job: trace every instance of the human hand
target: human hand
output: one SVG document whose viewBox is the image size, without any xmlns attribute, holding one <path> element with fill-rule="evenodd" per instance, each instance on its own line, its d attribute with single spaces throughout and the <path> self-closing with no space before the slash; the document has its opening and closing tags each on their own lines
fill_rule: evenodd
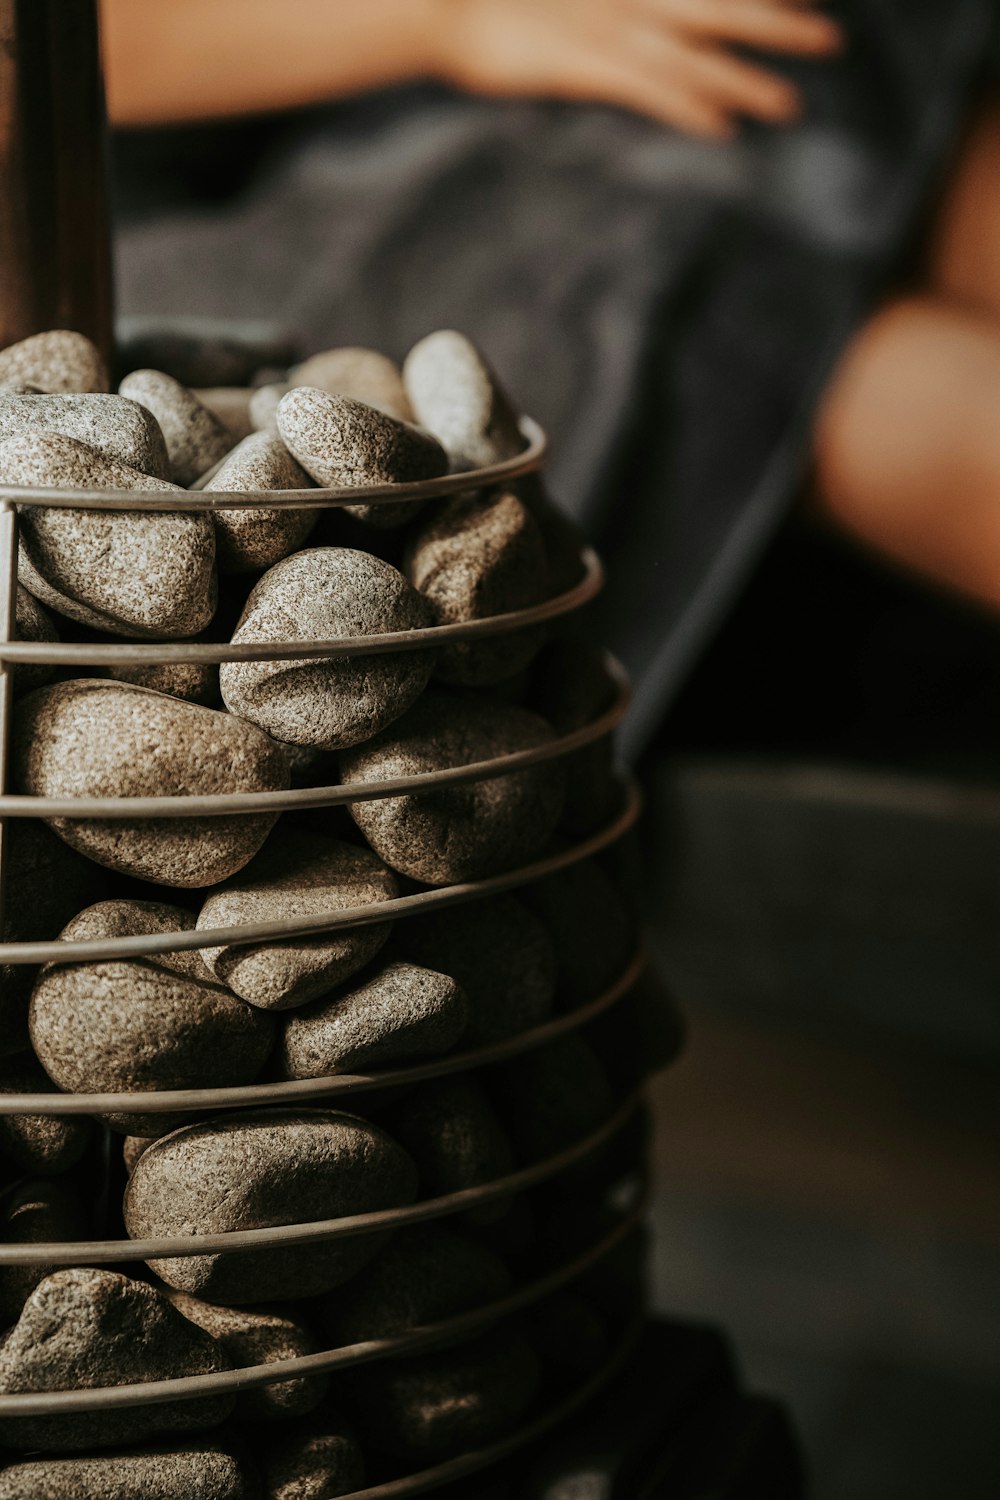
<svg viewBox="0 0 1000 1500">
<path fill-rule="evenodd" d="M 798 116 L 801 102 L 798 90 L 777 72 L 734 53 L 733 46 L 818 58 L 839 51 L 843 35 L 835 21 L 816 12 L 807 0 L 440 0 L 441 73 L 458 86 L 474 93 L 565 98 L 610 103 L 629 108 L 696 135 L 724 140 L 734 134 L 739 116 L 785 124 Z"/>
</svg>

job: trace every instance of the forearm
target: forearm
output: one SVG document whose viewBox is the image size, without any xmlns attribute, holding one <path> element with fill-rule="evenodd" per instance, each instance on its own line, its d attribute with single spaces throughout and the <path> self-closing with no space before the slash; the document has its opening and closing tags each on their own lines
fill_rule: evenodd
<svg viewBox="0 0 1000 1500">
<path fill-rule="evenodd" d="M 110 115 L 116 124 L 141 125 L 210 118 L 299 106 L 435 74 L 440 0 L 102 0 L 102 27 Z"/>
</svg>

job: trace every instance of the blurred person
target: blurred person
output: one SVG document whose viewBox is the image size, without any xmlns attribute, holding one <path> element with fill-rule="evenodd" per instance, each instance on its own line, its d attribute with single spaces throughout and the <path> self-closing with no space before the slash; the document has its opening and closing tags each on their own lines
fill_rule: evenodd
<svg viewBox="0 0 1000 1500">
<path fill-rule="evenodd" d="M 301 0 L 103 0 L 109 99 L 113 120 L 133 129 L 287 111 L 394 90 L 384 111 L 342 106 L 315 122 L 253 194 L 202 219 L 173 215 L 165 255 L 149 221 L 124 239 L 126 283 L 148 300 L 150 268 L 159 268 L 150 312 L 232 312 L 234 254 L 252 262 L 237 295 L 255 287 L 258 310 L 292 309 L 310 341 L 397 345 L 445 322 L 477 335 L 519 397 L 526 392 L 573 456 L 564 471 L 573 507 L 616 557 L 609 602 L 621 650 L 641 681 L 633 737 L 651 733 L 673 684 L 757 555 L 808 466 L 821 512 L 891 559 L 990 605 L 1000 605 L 1000 292 L 1000 107 L 986 90 L 994 33 L 993 0 L 857 0 L 820 8 L 803 0 L 368 0 L 360 7 Z"/>
</svg>

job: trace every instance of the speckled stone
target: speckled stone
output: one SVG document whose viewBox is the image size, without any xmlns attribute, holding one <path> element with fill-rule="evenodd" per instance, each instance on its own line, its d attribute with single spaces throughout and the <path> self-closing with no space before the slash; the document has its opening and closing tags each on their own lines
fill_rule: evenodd
<svg viewBox="0 0 1000 1500">
<path fill-rule="evenodd" d="M 21 1183 L 4 1196 L 0 1210 L 0 1239 L 7 1243 L 22 1245 L 86 1239 L 89 1228 L 80 1198 L 73 1184 L 64 1180 L 32 1179 Z M 5 1328 L 16 1321 L 29 1295 L 52 1269 L 44 1265 L 8 1265 L 0 1266 L 0 1326 Z"/>
<path fill-rule="evenodd" d="M 514 1170 L 511 1143 L 482 1085 L 473 1075 L 457 1075 L 421 1084 L 406 1094 L 390 1117 L 389 1127 L 417 1163 L 424 1197 L 443 1196 L 497 1180 Z M 507 1205 L 503 1200 L 491 1200 L 474 1208 L 469 1216 L 479 1223 L 488 1223 L 505 1213 Z"/>
<path fill-rule="evenodd" d="M 289 371 L 289 384 L 295 387 L 313 387 L 332 394 L 345 396 L 374 408 L 402 422 L 415 424 L 416 418 L 403 385 L 401 371 L 394 361 L 377 351 L 361 347 L 340 347 L 317 353 Z"/>
<path fill-rule="evenodd" d="M 219 565 L 224 572 L 241 573 L 267 569 L 302 546 L 313 527 L 318 511 L 306 509 L 249 509 L 214 511 Z M 204 492 L 291 490 L 311 488 L 311 479 L 292 457 L 281 440 L 262 432 L 252 432 L 230 453 L 204 488 Z"/>
<path fill-rule="evenodd" d="M 204 706 L 215 706 L 219 703 L 218 667 L 213 664 L 183 663 L 137 666 L 120 666 L 107 669 L 107 677 L 113 680 L 130 684 Z"/>
<path fill-rule="evenodd" d="M 117 1092 L 170 1090 L 247 1084 L 257 1077 L 271 1049 L 274 1028 L 268 1016 L 250 1007 L 214 979 L 199 952 L 177 952 L 131 960 L 49 964 L 37 979 L 30 1004 L 29 1027 L 32 1045 L 46 1072 L 61 1089 L 73 1092 Z M 194 930 L 194 916 L 182 909 L 158 903 L 119 900 L 100 903 L 81 912 L 60 935 L 67 942 Z M 151 1136 L 166 1133 L 184 1118 L 180 1115 L 128 1113 L 106 1116 L 114 1128 L 126 1134 Z"/>
<path fill-rule="evenodd" d="M 365 849 L 292 827 L 278 829 L 259 856 L 234 879 L 209 895 L 198 918 L 199 930 L 263 921 L 324 917 L 345 910 L 382 903 L 398 895 L 398 883 L 376 855 Z M 375 956 L 390 934 L 391 923 L 386 921 L 345 929 L 323 936 L 258 944 L 204 949 L 204 958 L 216 977 L 253 1005 L 268 1010 L 284 1010 L 307 1003 L 347 979 Z"/>
<path fill-rule="evenodd" d="M 405 711 L 422 693 L 434 665 L 431 652 L 420 650 L 321 661 L 225 662 L 220 671 L 221 694 L 230 711 L 254 722 L 279 739 L 323 749 L 336 749 L 369 739 Z M 430 624 L 428 608 L 396 569 L 367 553 L 341 548 L 315 548 L 283 560 L 261 578 L 252 591 L 232 641 L 236 644 L 263 641 L 318 641 L 416 629 Z"/>
<path fill-rule="evenodd" d="M 36 1176 L 54 1176 L 70 1171 L 80 1160 L 93 1137 L 90 1122 L 85 1117 L 17 1114 L 0 1116 L 0 1153 L 21 1172 Z M 4 1060 L 0 1067 L 0 1095 L 22 1093 L 56 1093 L 57 1089 L 31 1053 L 24 1053 Z"/>
<path fill-rule="evenodd" d="M 394 869 L 433 886 L 485 877 L 523 864 L 543 850 L 559 817 L 563 796 L 563 775 L 557 760 L 481 780 L 443 786 L 438 790 L 348 804 L 352 816 L 373 848 Z M 551 728 L 538 715 L 501 701 L 430 691 L 397 723 L 358 748 L 340 753 L 341 780 L 368 783 L 474 763 L 542 745 L 554 737 Z"/>
<path fill-rule="evenodd" d="M 259 387 L 253 391 L 250 402 L 250 416 L 255 429 L 273 437 L 278 437 L 277 410 L 281 400 L 291 387 L 287 382 L 273 382 Z"/>
<path fill-rule="evenodd" d="M 47 394 L 37 386 L 22 382 L 0 381 L 0 393 L 7 396 L 22 396 Z"/>
<path fill-rule="evenodd" d="M 138 403 L 119 396 L 104 394 L 67 394 L 20 397 L 0 394 L 0 440 L 31 432 L 51 432 L 75 439 L 103 454 L 153 477 L 168 480 L 170 476 L 165 441 L 156 419 Z"/>
<path fill-rule="evenodd" d="M 131 1135 L 126 1137 L 122 1143 L 122 1157 L 126 1172 L 130 1175 L 136 1163 L 143 1152 L 158 1137 L 152 1136 L 137 1136 Z"/>
<path fill-rule="evenodd" d="M 593 722 L 610 708 L 616 698 L 616 687 L 605 666 L 604 653 L 586 640 L 569 638 L 548 642 L 533 664 L 527 702 L 545 716 L 560 735 L 567 735 Z M 563 762 L 567 780 L 567 792 L 560 825 L 567 833 L 582 836 L 592 832 L 610 819 L 621 796 L 614 774 L 615 752 L 612 734 L 567 756 Z"/>
<path fill-rule="evenodd" d="M 0 1394 L 92 1388 L 214 1372 L 231 1367 L 215 1340 L 185 1320 L 155 1288 L 102 1268 L 58 1270 L 41 1281 L 27 1300 L 17 1323 L 0 1349 Z M 139 1407 L 45 1417 L 12 1417 L 0 1419 L 0 1441 L 23 1452 L 41 1449 L 72 1451 L 138 1442 L 161 1433 L 195 1431 L 216 1425 L 232 1412 L 233 1397 L 222 1395 Z"/>
<path fill-rule="evenodd" d="M 250 386 L 215 386 L 192 389 L 192 393 L 225 427 L 232 445 L 236 445 L 256 429 L 251 414 L 251 405 L 255 390 Z"/>
<path fill-rule="evenodd" d="M 316 1309 L 319 1322 L 336 1346 L 396 1336 L 410 1329 L 446 1320 L 503 1298 L 512 1288 L 512 1278 L 502 1259 L 489 1247 L 453 1228 L 450 1221 L 419 1224 L 401 1230 L 349 1286 L 317 1300 Z"/>
<path fill-rule="evenodd" d="M 437 624 L 465 622 L 520 610 L 541 602 L 547 596 L 548 564 L 541 532 L 530 512 L 513 493 L 462 495 L 444 503 L 429 520 L 420 522 L 408 546 L 404 563 L 405 576 L 430 605 Z M 460 642 L 441 649 L 436 670 L 440 679 L 458 685 L 482 686 L 510 678 L 525 667 L 543 642 L 543 632 L 537 626 L 489 640 Z"/>
<path fill-rule="evenodd" d="M 109 388 L 108 373 L 103 359 L 95 345 L 85 335 L 69 330 L 50 330 L 29 337 L 4 349 L 0 354 L 0 382 L 16 384 L 28 383 L 47 393 L 79 393 L 107 392 Z"/>
<path fill-rule="evenodd" d="M 382 1453 L 403 1464 L 430 1464 L 485 1445 L 500 1437 L 528 1414 L 539 1387 L 539 1364 L 527 1341 L 516 1331 L 498 1330 L 453 1350 L 359 1367 L 355 1382 L 362 1435 Z"/>
<path fill-rule="evenodd" d="M 596 1054 L 579 1033 L 572 1032 L 488 1070 L 488 1087 L 521 1163 L 529 1163 L 549 1157 L 571 1146 L 600 1127 L 612 1111 L 614 1098 L 607 1076 Z"/>
<path fill-rule="evenodd" d="M 0 1500 L 263 1500 L 258 1476 L 245 1457 L 220 1439 L 209 1438 L 101 1453 L 60 1457 L 51 1456 L 28 1459 L 0 1470 Z"/>
<path fill-rule="evenodd" d="M 397 945 L 410 960 L 451 975 L 461 986 L 468 998 L 468 1023 L 462 1044 L 467 1047 L 484 1046 L 508 1039 L 544 1022 L 551 1012 L 555 986 L 555 956 L 543 926 L 515 896 L 505 894 L 468 903 L 406 921 L 398 927 Z"/>
<path fill-rule="evenodd" d="M 184 1128 L 155 1142 L 138 1158 L 125 1193 L 124 1218 L 132 1239 L 182 1233 L 204 1233 L 324 1220 L 400 1206 L 413 1201 L 418 1183 L 411 1158 L 384 1131 L 356 1117 L 324 1110 L 238 1112 Z M 229 1306 L 316 1296 L 349 1279 L 375 1254 L 385 1238 L 380 1234 L 367 1234 L 318 1244 L 156 1260 L 149 1264 L 171 1286 Z"/>
<path fill-rule="evenodd" d="M 557 962 L 557 989 L 563 1008 L 572 1008 L 597 998 L 620 977 L 636 950 L 636 927 L 619 893 L 598 863 L 587 859 L 523 888 L 518 895 L 544 926 L 553 945 Z"/>
<path fill-rule="evenodd" d="M 287 1018 L 276 1058 L 282 1078 L 304 1078 L 365 1071 L 443 1054 L 454 1046 L 465 1030 L 468 1008 L 464 993 L 449 975 L 407 963 L 390 962 L 361 984 L 325 998 Z"/>
<path fill-rule="evenodd" d="M 309 1326 L 294 1310 L 273 1307 L 233 1308 L 210 1303 L 181 1292 L 171 1291 L 167 1295 L 173 1306 L 192 1322 L 216 1339 L 233 1367 L 237 1369 L 302 1357 L 318 1352 L 319 1346 Z M 294 1377 L 274 1384 L 250 1387 L 238 1395 L 235 1416 L 238 1421 L 269 1421 L 290 1419 L 311 1412 L 324 1398 L 329 1388 L 329 1378 L 324 1375 Z"/>
<path fill-rule="evenodd" d="M 364 1457 L 352 1428 L 338 1410 L 328 1407 L 320 1415 L 292 1424 L 286 1424 L 268 1435 L 260 1456 L 267 1500 L 330 1500 L 334 1497 L 348 1495 L 364 1487 L 366 1473 Z"/>
<path fill-rule="evenodd" d="M 447 472 L 448 458 L 443 448 L 430 434 L 355 400 L 309 387 L 292 388 L 280 401 L 276 419 L 280 435 L 299 462 L 321 486 L 346 488 L 390 484 L 435 478 Z M 347 506 L 348 513 L 374 527 L 392 527 L 412 520 L 417 510 L 412 502 Z"/>
<path fill-rule="evenodd" d="M 484 356 L 468 338 L 452 330 L 439 330 L 417 343 L 407 356 L 403 369 L 404 385 L 419 423 L 438 438 L 450 455 L 452 469 L 468 469 L 489 466 L 516 455 L 525 445 L 518 428 L 516 411 Z"/>
<path fill-rule="evenodd" d="M 216 609 L 215 532 L 209 516 L 164 512 L 107 512 L 22 506 L 19 554 L 21 582 L 42 602 L 77 622 L 117 635 L 169 638 L 195 635 L 210 622 Z M 72 438 L 49 432 L 27 433 L 0 442 L 0 479 L 10 484 L 91 489 L 107 488 L 171 494 L 177 488 L 103 455 Z"/>
<path fill-rule="evenodd" d="M 121 383 L 118 392 L 147 408 L 159 422 L 165 440 L 173 479 L 177 484 L 187 487 L 225 456 L 232 445 L 230 434 L 225 424 L 186 387 L 169 375 L 159 370 L 145 369 L 131 372 Z"/>
<path fill-rule="evenodd" d="M 19 583 L 16 592 L 16 638 L 22 641 L 54 643 L 59 640 L 58 631 L 43 606 Z M 51 666 L 18 664 L 14 669 L 15 692 L 25 692 L 42 685 L 50 679 L 54 671 Z"/>
<path fill-rule="evenodd" d="M 213 795 L 221 792 L 281 790 L 288 786 L 288 766 L 281 748 L 259 731 L 224 714 L 126 684 L 80 679 L 44 687 L 20 701 L 15 715 L 14 762 L 17 782 L 25 792 L 45 796 L 137 796 L 171 794 Z M 180 887 L 202 887 L 218 883 L 242 869 L 259 850 L 276 820 L 271 814 L 245 816 L 112 821 L 53 818 L 50 826 L 73 848 L 111 869 L 157 883 Z"/>
</svg>

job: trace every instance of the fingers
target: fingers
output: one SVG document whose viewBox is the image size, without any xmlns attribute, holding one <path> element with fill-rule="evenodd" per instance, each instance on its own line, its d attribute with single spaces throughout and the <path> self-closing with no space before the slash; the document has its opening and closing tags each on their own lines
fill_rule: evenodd
<svg viewBox="0 0 1000 1500">
<path fill-rule="evenodd" d="M 803 5 L 802 0 L 635 0 L 636 6 L 648 20 L 658 20 L 671 26 L 681 28 L 691 37 L 758 48 L 765 50 L 805 56 L 824 56 L 833 54 L 843 46 L 843 31 L 833 19 Z"/>
<path fill-rule="evenodd" d="M 674 79 L 683 77 L 688 88 L 728 114 L 736 113 L 770 123 L 787 123 L 797 118 L 801 110 L 801 97 L 797 88 L 789 81 L 763 67 L 714 48 L 680 44 L 672 39 L 663 46 L 663 68 Z"/>
<path fill-rule="evenodd" d="M 631 109 L 700 138 L 721 141 L 731 139 L 736 133 L 731 113 L 714 99 L 703 94 L 686 82 L 636 68 L 630 59 L 607 53 L 593 53 L 574 72 L 571 87 L 562 91 L 580 99 L 594 99 Z"/>
</svg>

